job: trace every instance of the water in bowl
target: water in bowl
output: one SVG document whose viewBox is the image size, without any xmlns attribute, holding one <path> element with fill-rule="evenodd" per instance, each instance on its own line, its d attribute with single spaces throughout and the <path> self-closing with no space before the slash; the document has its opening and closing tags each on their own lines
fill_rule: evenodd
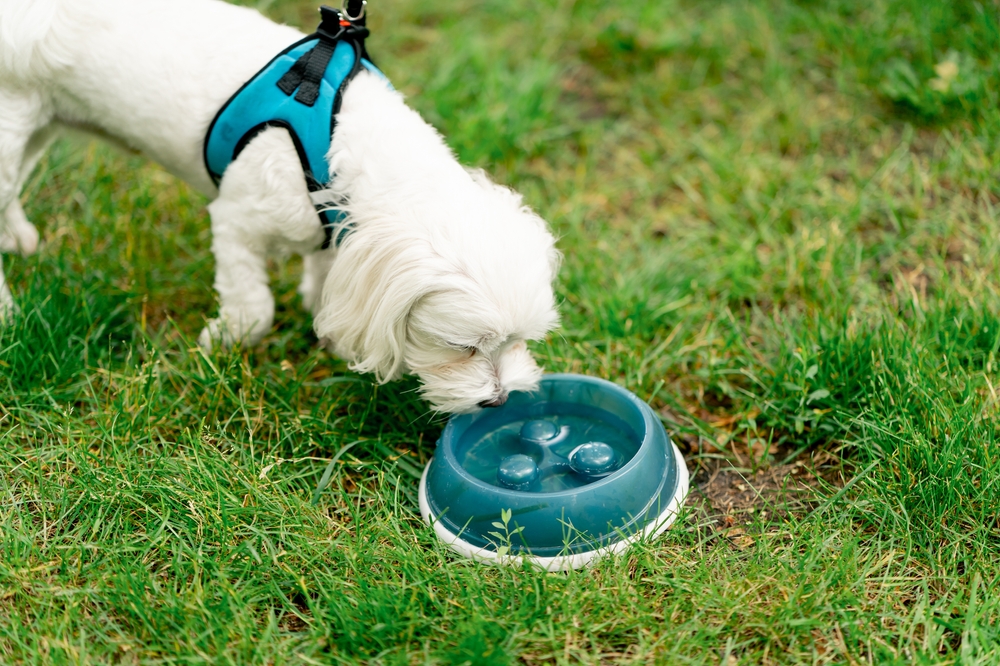
<svg viewBox="0 0 1000 666">
<path fill-rule="evenodd" d="M 640 437 L 623 421 L 609 412 L 596 408 L 577 405 L 554 403 L 545 406 L 544 412 L 539 415 L 537 410 L 518 419 L 501 421 L 487 417 L 482 419 L 464 433 L 454 451 L 459 465 L 475 478 L 495 486 L 538 493 L 563 491 L 585 486 L 622 467 L 635 455 L 641 443 Z M 607 444 L 614 452 L 616 460 L 611 469 L 599 475 L 584 474 L 580 460 L 587 458 L 577 452 L 590 453 L 596 449 L 591 443 Z M 531 479 L 530 483 L 506 486 L 498 478 L 498 470 L 505 461 L 517 463 L 523 468 L 525 461 L 514 456 L 529 456 L 538 467 L 538 474 L 525 476 L 522 468 L 520 478 Z M 522 438 L 522 429 L 527 422 L 547 421 L 556 427 L 548 430 L 560 433 L 546 442 L 534 444 Z M 569 462 L 575 453 L 574 463 Z"/>
</svg>

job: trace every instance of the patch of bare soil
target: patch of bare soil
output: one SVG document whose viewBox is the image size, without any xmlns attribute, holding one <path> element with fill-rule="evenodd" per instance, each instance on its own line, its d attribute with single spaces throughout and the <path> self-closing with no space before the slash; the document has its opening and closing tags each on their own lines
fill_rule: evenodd
<svg viewBox="0 0 1000 666">
<path fill-rule="evenodd" d="M 795 448 L 780 446 L 769 452 L 754 449 L 738 439 L 730 440 L 723 451 L 713 442 L 692 436 L 678 435 L 673 438 L 684 453 L 691 477 L 691 487 L 686 504 L 694 513 L 694 519 L 698 525 L 720 533 L 735 547 L 741 550 L 753 545 L 753 539 L 747 535 L 746 528 L 750 523 L 771 524 L 783 522 L 793 515 L 804 515 L 816 508 L 829 493 L 831 487 L 842 487 L 846 481 L 843 462 L 830 451 L 811 449 L 795 454 Z"/>
</svg>

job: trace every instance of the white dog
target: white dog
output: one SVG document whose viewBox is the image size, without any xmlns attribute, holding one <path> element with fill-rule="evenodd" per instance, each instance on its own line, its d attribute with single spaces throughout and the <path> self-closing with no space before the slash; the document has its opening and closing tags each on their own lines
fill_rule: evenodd
<svg viewBox="0 0 1000 666">
<path fill-rule="evenodd" d="M 271 127 L 256 135 L 226 171 L 217 188 L 205 168 L 202 151 L 207 128 L 229 96 L 281 51 L 304 36 L 297 30 L 271 22 L 256 12 L 217 0 L 0 0 L 0 249 L 34 252 L 39 235 L 26 217 L 17 197 L 26 177 L 61 126 L 86 130 L 143 152 L 209 197 L 220 311 L 201 334 L 201 344 L 258 341 L 272 326 L 274 307 L 264 263 L 267 255 L 303 254 L 302 300 L 314 314 L 316 332 L 359 371 L 374 373 L 383 383 L 410 371 L 421 377 L 423 394 L 437 410 L 455 412 L 502 404 L 509 391 L 535 388 L 541 372 L 527 350 L 526 341 L 539 339 L 558 322 L 551 286 L 560 259 L 544 221 L 523 205 L 520 196 L 459 165 L 436 131 L 426 123 L 378 75 L 362 70 L 346 87 L 327 159 L 334 178 L 323 195 L 344 211 L 350 230 L 339 247 L 319 251 L 325 237 L 292 140 L 287 130 Z M 0 266 L 0 311 L 10 312 L 14 303 Z"/>
</svg>

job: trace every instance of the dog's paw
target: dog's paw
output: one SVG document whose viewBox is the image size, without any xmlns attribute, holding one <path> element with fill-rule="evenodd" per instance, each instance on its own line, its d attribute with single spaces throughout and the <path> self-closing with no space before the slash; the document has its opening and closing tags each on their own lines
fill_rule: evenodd
<svg viewBox="0 0 1000 666">
<path fill-rule="evenodd" d="M 219 347 L 225 349 L 230 347 L 232 340 L 227 327 L 220 319 L 213 319 L 208 321 L 206 326 L 201 332 L 198 339 L 199 346 L 206 352 L 211 352 L 214 348 Z"/>
<path fill-rule="evenodd" d="M 304 309 L 308 312 L 315 313 L 319 298 L 319 290 L 315 284 L 312 276 L 306 273 L 303 278 L 297 290 L 301 298 Z"/>
<path fill-rule="evenodd" d="M 36 252 L 39 244 L 39 234 L 35 226 L 28 222 L 22 222 L 18 224 L 10 224 L 0 235 L 0 252 L 11 253 L 19 253 L 25 256 L 30 255 Z"/>
<path fill-rule="evenodd" d="M 261 341 L 270 327 L 270 321 L 266 322 L 267 326 L 255 323 L 251 325 L 242 324 L 250 317 L 219 317 L 208 321 L 206 326 L 199 335 L 198 343 L 204 350 L 209 351 L 215 348 L 229 349 L 237 345 L 255 345 Z"/>
<path fill-rule="evenodd" d="M 207 353 L 211 353 L 214 346 L 210 330 L 206 327 L 200 332 L 198 339 L 198 346 Z"/>
<path fill-rule="evenodd" d="M 19 309 L 14 300 L 12 294 L 6 284 L 0 282 L 0 326 L 8 324 L 15 315 L 19 314 Z"/>
</svg>

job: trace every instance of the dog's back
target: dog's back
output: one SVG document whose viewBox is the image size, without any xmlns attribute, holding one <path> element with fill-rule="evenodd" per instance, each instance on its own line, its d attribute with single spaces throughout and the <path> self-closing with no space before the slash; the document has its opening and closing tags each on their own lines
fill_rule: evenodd
<svg viewBox="0 0 1000 666">
<path fill-rule="evenodd" d="M 61 0 L 0 0 L 0 81 L 12 84 L 43 73 L 66 62 L 67 55 L 54 46 L 53 31 L 60 9 Z"/>
<path fill-rule="evenodd" d="M 0 86 L 41 97 L 57 122 L 109 136 L 152 157 L 180 177 L 210 194 L 214 189 L 201 164 L 201 141 L 210 121 L 223 102 L 276 53 L 302 36 L 297 30 L 271 22 L 256 11 L 217 0 L 0 0 Z"/>
</svg>

